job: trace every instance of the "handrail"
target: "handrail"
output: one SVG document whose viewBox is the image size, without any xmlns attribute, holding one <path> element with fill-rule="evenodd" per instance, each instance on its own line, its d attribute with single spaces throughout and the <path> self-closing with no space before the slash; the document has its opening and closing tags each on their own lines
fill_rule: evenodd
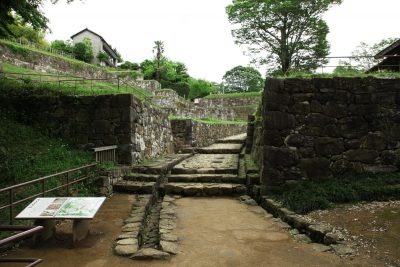
<svg viewBox="0 0 400 267">
<path fill-rule="evenodd" d="M 69 197 L 70 193 L 69 186 L 77 183 L 89 179 L 90 175 L 81 176 L 74 179 L 72 175 L 76 172 L 82 170 L 88 170 L 92 168 L 98 164 L 96 163 L 91 164 L 87 165 L 76 168 L 71 169 L 54 174 L 45 176 L 37 179 L 0 189 L 0 193 L 8 192 L 9 197 L 8 204 L 1 207 L 0 206 L 0 210 L 9 209 L 9 218 L 11 226 L 14 220 L 14 207 L 17 205 L 29 200 L 40 196 L 44 197 L 46 193 L 52 192 L 59 189 L 66 188 L 66 193 Z M 16 200 L 14 195 L 16 191 L 20 188 L 34 184 L 39 184 L 37 183 L 41 184 L 40 192 L 35 192 L 31 193 L 28 197 Z M 46 189 L 45 185 L 45 181 L 55 177 L 63 176 L 61 175 L 65 175 L 65 179 L 61 185 L 55 185 L 48 189 Z"/>
<path fill-rule="evenodd" d="M 95 166 L 96 164 L 97 163 L 92 163 L 94 164 L 91 164 L 83 166 L 77 168 L 71 169 L 54 174 L 45 176 L 37 179 L 22 183 L 8 187 L 1 189 L 0 188 L 0 193 L 18 188 L 24 186 L 39 182 L 50 178 L 62 175 L 72 172 L 78 171 L 79 170 L 84 169 Z"/>
<path fill-rule="evenodd" d="M 11 236 L 0 240 L 0 247 L 8 244 L 11 243 L 19 241 L 23 239 L 39 232 L 43 230 L 45 228 L 42 226 L 34 226 L 36 227 L 28 226 L 0 226 L 0 231 L 22 231 L 22 232 Z"/>
<path fill-rule="evenodd" d="M 22 232 L 0 240 L 0 247 L 11 243 L 17 242 L 28 237 L 38 233 L 42 231 L 45 228 L 42 226 L 18 226 L 8 225 L 6 226 L 0 226 L 0 231 L 22 231 Z M 42 259 L 26 258 L 0 258 L 0 263 L 30 263 L 25 267 L 31 267 L 35 266 L 43 261 Z"/>
</svg>

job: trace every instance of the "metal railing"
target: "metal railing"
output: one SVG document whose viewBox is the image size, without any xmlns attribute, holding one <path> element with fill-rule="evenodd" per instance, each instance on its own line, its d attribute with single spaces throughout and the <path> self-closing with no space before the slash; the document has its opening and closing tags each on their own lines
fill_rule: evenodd
<svg viewBox="0 0 400 267">
<path fill-rule="evenodd" d="M 0 232 L 9 231 L 15 232 L 19 231 L 23 231 L 21 233 L 15 234 L 13 235 L 0 240 L 0 247 L 13 243 L 17 242 L 21 240 L 29 237 L 38 233 L 42 231 L 44 227 L 42 226 L 22 226 L 9 225 L 5 226 L 0 226 Z M 42 259 L 26 258 L 0 258 L 0 263 L 30 263 L 25 267 L 30 267 L 35 266 L 42 262 L 43 260 Z"/>
<path fill-rule="evenodd" d="M 28 83 L 57 84 L 59 91 L 62 86 L 67 86 L 76 90 L 78 86 L 84 86 L 92 91 L 95 90 L 110 89 L 109 85 L 115 86 L 117 90 L 124 89 L 128 93 L 132 90 L 136 94 L 140 94 L 145 99 L 147 95 L 128 84 L 124 79 L 119 77 L 113 78 L 87 78 L 80 76 L 73 76 L 62 74 L 46 74 L 26 72 L 27 73 L 7 72 L 0 70 L 0 77 L 2 77 Z"/>
<path fill-rule="evenodd" d="M 35 43 L 28 41 L 22 38 L 1 38 L 0 40 L 9 41 L 7 42 L 12 42 L 32 48 L 39 50 L 45 51 L 54 54 L 61 55 L 61 56 L 70 58 L 75 59 L 75 56 L 71 53 L 69 53 L 52 48 L 49 46 L 45 46 Z"/>
<path fill-rule="evenodd" d="M 116 160 L 116 151 L 117 147 L 115 144 L 114 146 L 110 146 L 95 148 L 92 149 L 95 157 L 96 162 L 115 162 Z"/>
<path fill-rule="evenodd" d="M 8 204 L 0 207 L 0 211 L 5 209 L 9 209 L 9 221 L 12 226 L 14 222 L 14 210 L 15 206 L 37 197 L 45 197 L 45 195 L 51 192 L 65 188 L 65 192 L 68 197 L 70 194 L 70 186 L 77 183 L 84 181 L 91 178 L 89 171 L 92 171 L 96 165 L 96 163 L 91 164 L 77 168 L 71 169 L 65 171 L 50 175 L 46 176 L 33 180 L 8 187 L 0 189 L 0 197 L 2 194 L 5 199 L 4 195 L 8 194 Z M 16 193 L 20 193 L 22 188 L 25 188 L 33 185 L 40 185 L 40 192 L 38 193 L 29 194 L 28 196 L 19 196 L 23 199 L 16 199 L 19 195 Z M 52 180 L 58 177 L 64 177 L 64 179 L 60 179 L 63 184 L 59 185 L 56 184 L 48 189 L 46 189 L 46 182 Z M 85 174 L 83 176 L 73 177 L 82 172 Z"/>
</svg>

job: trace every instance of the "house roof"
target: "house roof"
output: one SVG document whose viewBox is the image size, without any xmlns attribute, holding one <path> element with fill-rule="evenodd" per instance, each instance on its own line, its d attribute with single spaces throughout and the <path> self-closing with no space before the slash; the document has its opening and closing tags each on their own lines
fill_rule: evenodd
<svg viewBox="0 0 400 267">
<path fill-rule="evenodd" d="M 108 53 L 109 54 L 116 59 L 118 58 L 117 54 L 115 52 L 112 48 L 111 45 L 108 44 L 102 36 L 92 31 L 87 28 L 86 28 L 75 34 L 70 37 L 72 39 L 78 35 L 79 35 L 84 32 L 87 31 L 99 37 L 105 46 Z"/>
<path fill-rule="evenodd" d="M 395 55 L 400 54 L 400 39 L 399 39 L 392 44 L 387 47 L 375 55 L 375 57 L 376 59 L 385 57 L 386 56 L 391 55 Z"/>
</svg>

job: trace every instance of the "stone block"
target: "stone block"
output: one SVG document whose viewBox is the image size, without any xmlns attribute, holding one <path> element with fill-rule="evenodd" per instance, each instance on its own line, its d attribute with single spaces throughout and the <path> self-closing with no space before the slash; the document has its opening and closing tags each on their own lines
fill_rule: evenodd
<svg viewBox="0 0 400 267">
<path fill-rule="evenodd" d="M 341 154 L 344 150 L 343 139 L 333 138 L 327 137 L 323 137 L 321 138 L 317 138 L 315 141 L 315 150 L 317 155 L 320 156 L 329 156 Z"/>
<path fill-rule="evenodd" d="M 362 149 L 357 149 L 355 150 L 350 150 L 346 152 L 345 151 L 345 156 L 349 161 L 353 161 L 365 163 L 374 163 L 377 158 L 378 158 L 379 154 L 378 152 L 374 150 Z"/>
<path fill-rule="evenodd" d="M 387 136 L 386 136 L 381 132 L 375 132 L 373 133 L 369 133 L 366 137 L 362 138 L 361 143 L 361 148 L 365 149 L 369 149 L 373 150 L 382 151 L 386 148 L 387 144 Z"/>
<path fill-rule="evenodd" d="M 330 163 L 328 159 L 324 158 L 311 158 L 307 159 L 301 159 L 299 164 L 299 168 L 305 173 L 306 177 L 310 178 L 311 179 L 317 179 L 324 178 L 330 175 L 331 174 L 330 169 Z"/>
<path fill-rule="evenodd" d="M 267 111 L 264 118 L 265 124 L 265 128 L 268 129 L 275 129 L 279 130 L 290 129 L 294 127 L 295 125 L 295 119 L 293 115 L 282 112 L 276 111 Z"/>
<path fill-rule="evenodd" d="M 264 161 L 269 162 L 270 166 L 277 167 L 288 167 L 292 166 L 296 164 L 298 159 L 298 155 L 297 152 L 290 149 L 284 148 L 278 148 L 266 146 L 264 149 Z"/>
</svg>

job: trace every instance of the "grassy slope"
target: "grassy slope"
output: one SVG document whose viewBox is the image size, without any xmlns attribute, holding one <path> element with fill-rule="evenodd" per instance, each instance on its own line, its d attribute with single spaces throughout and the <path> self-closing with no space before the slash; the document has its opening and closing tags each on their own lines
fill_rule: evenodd
<svg viewBox="0 0 400 267">
<path fill-rule="evenodd" d="M 130 93 L 142 100 L 151 94 L 148 91 L 138 88 L 122 86 L 122 84 L 118 90 L 117 84 L 106 82 L 92 81 L 77 82 L 75 88 L 75 82 L 62 82 L 60 88 L 56 77 L 48 77 L 42 76 L 41 78 L 36 75 L 31 75 L 17 76 L 21 73 L 38 74 L 44 74 L 30 69 L 15 66 L 11 64 L 3 63 L 2 66 L 5 72 L 17 73 L 16 78 L 22 77 L 27 82 L 21 82 L 19 81 L 0 79 L 0 92 L 16 90 L 21 91 L 29 91 L 35 94 L 54 95 L 94 95 L 115 94 Z M 67 76 L 60 79 L 70 79 Z"/>
<path fill-rule="evenodd" d="M 46 175 L 51 174 L 71 168 L 77 167 L 91 163 L 93 160 L 90 153 L 73 149 L 60 140 L 50 138 L 42 134 L 37 130 L 28 127 L 7 118 L 0 116 L 0 186 L 3 187 L 37 178 Z"/>
<path fill-rule="evenodd" d="M 103 70 L 104 72 L 104 69 L 98 66 L 91 64 L 78 60 L 71 58 L 48 52 L 47 51 L 34 48 L 16 43 L 11 41 L 5 40 L 0 39 L 0 45 L 3 45 L 8 47 L 15 53 L 21 54 L 21 55 L 25 56 L 29 54 L 31 51 L 31 53 L 35 53 L 59 59 L 64 61 L 72 65 L 73 66 L 90 68 L 94 69 Z"/>
<path fill-rule="evenodd" d="M 390 174 L 367 174 L 351 176 L 337 177 L 315 181 L 304 181 L 297 185 L 288 187 L 284 189 L 283 194 L 274 196 L 279 200 L 288 208 L 300 213 L 307 213 L 313 210 L 320 209 L 325 209 L 333 206 L 339 204 L 363 201 L 369 201 L 395 199 L 400 199 L 400 173 L 392 173 Z"/>
</svg>

